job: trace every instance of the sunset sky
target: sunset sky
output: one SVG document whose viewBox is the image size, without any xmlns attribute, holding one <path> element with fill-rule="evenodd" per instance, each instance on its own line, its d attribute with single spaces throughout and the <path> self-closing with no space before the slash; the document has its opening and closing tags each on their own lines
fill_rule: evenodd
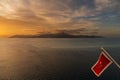
<svg viewBox="0 0 120 80">
<path fill-rule="evenodd" d="M 34 34 L 51 32 L 52 33 L 59 31 L 63 31 L 63 30 L 71 33 L 84 34 L 89 34 L 93 35 L 93 34 L 97 35 L 108 36 L 119 36 L 120 34 L 120 0 L 0 0 L 0 36 L 2 37 L 16 35 L 29 35 Z"/>
</svg>

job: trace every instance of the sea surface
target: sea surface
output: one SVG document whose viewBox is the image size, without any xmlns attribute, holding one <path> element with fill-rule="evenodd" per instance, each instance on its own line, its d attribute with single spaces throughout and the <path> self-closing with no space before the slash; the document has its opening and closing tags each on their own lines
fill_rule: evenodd
<svg viewBox="0 0 120 80">
<path fill-rule="evenodd" d="M 91 72 L 91 67 L 94 65 L 97 60 L 101 52 L 100 48 L 103 47 L 107 50 L 112 57 L 120 64 L 120 38 L 0 38 L 0 80 L 120 80 L 120 70 L 114 63 L 107 68 L 100 77 L 96 77 L 92 71 Z"/>
</svg>

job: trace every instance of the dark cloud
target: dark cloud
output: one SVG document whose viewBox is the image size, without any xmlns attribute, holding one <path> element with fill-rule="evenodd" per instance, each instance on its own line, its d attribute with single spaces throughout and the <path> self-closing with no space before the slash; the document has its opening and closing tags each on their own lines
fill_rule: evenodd
<svg viewBox="0 0 120 80">
<path fill-rule="evenodd" d="M 85 28 L 81 28 L 79 29 L 72 29 L 68 30 L 70 29 L 64 30 L 66 29 L 62 30 L 56 30 L 56 32 L 60 33 L 64 33 L 78 35 L 97 35 L 99 30 L 100 29 L 91 29 Z"/>
</svg>

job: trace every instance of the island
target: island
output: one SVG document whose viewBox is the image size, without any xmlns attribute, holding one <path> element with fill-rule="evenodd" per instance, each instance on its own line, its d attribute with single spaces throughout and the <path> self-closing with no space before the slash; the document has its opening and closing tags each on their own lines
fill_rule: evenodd
<svg viewBox="0 0 120 80">
<path fill-rule="evenodd" d="M 65 33 L 45 33 L 47 34 L 43 34 L 29 35 L 17 35 L 11 36 L 8 38 L 104 38 L 102 36 L 90 35 L 76 35 Z"/>
</svg>

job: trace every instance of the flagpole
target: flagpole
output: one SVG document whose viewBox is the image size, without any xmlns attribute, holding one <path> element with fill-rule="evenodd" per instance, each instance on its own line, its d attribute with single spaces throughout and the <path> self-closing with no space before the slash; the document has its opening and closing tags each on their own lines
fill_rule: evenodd
<svg viewBox="0 0 120 80">
<path fill-rule="evenodd" d="M 120 66 L 110 55 L 102 46 L 101 49 L 101 50 L 106 53 L 109 58 L 113 61 L 118 68 L 120 68 Z"/>
</svg>

